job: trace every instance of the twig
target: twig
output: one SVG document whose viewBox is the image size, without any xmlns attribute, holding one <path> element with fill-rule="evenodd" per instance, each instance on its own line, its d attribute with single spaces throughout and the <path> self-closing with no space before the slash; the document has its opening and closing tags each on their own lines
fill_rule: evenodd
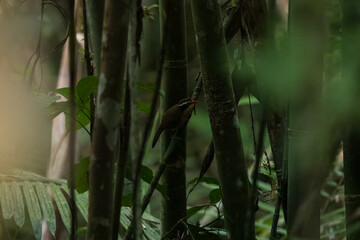
<svg viewBox="0 0 360 240">
<path fill-rule="evenodd" d="M 86 0 L 82 0 L 83 8 L 83 18 L 84 38 L 84 55 L 85 63 L 87 71 L 87 76 L 91 76 L 94 75 L 94 67 L 92 63 L 92 59 L 90 51 L 89 42 L 89 35 L 87 23 L 86 4 Z M 90 138 L 92 135 L 94 122 L 95 108 L 94 100 L 94 96 L 93 92 L 90 96 Z"/>
<path fill-rule="evenodd" d="M 43 57 L 41 61 L 42 63 L 46 61 L 53 53 L 63 47 L 66 42 L 67 38 L 68 39 L 70 32 L 70 20 L 66 10 L 59 4 L 57 2 L 49 0 L 43 0 L 43 5 L 51 5 L 53 6 L 59 11 L 66 22 L 67 26 L 65 37 L 59 42 L 55 45 L 47 55 L 48 56 Z"/>
<path fill-rule="evenodd" d="M 265 112 L 263 109 L 263 114 L 260 127 L 258 142 L 256 153 L 255 165 L 252 177 L 252 192 L 251 197 L 250 206 L 248 209 L 248 215 L 250 219 L 249 223 L 252 224 L 255 222 L 255 216 L 256 208 L 255 204 L 257 195 L 257 184 L 260 161 L 263 151 L 262 152 L 265 132 L 266 121 L 265 120 Z M 252 236 L 254 234 L 249 232 L 248 236 Z"/>
<path fill-rule="evenodd" d="M 278 192 L 277 199 L 275 207 L 275 211 L 273 217 L 272 225 L 271 229 L 270 238 L 268 239 L 272 240 L 276 240 L 277 238 L 277 234 L 278 222 L 280 214 L 281 204 L 282 200 L 281 189 L 281 183 L 280 183 Z"/>
<path fill-rule="evenodd" d="M 255 130 L 255 125 L 254 121 L 255 123 L 253 112 L 251 101 L 250 93 L 248 89 L 248 98 L 250 111 L 251 121 L 251 125 L 253 141 L 254 152 L 256 156 L 257 145 L 256 143 Z"/>
<path fill-rule="evenodd" d="M 118 146 L 117 159 L 116 173 L 115 182 L 114 205 L 114 211 L 112 223 L 113 224 L 112 235 L 113 240 L 118 240 L 118 234 L 120 223 L 121 208 L 121 204 L 125 174 L 126 164 L 128 158 L 128 154 L 130 137 L 131 108 L 130 104 L 131 100 L 131 95 L 129 84 L 129 73 L 127 73 L 126 90 L 125 88 L 124 110 L 123 123 L 120 129 L 120 133 L 119 135 L 120 141 L 117 141 L 121 144 Z"/>
<path fill-rule="evenodd" d="M 153 124 L 156 113 L 159 93 L 163 71 L 164 57 L 164 49 L 165 48 L 161 47 L 160 59 L 160 63 L 158 71 L 157 76 L 154 92 L 154 95 L 152 100 L 150 114 L 148 119 L 146 123 L 144 133 L 140 150 L 138 156 L 134 165 L 134 177 L 133 200 L 133 221 L 132 221 L 134 228 L 140 227 L 137 222 L 140 215 L 138 217 L 137 200 L 139 197 L 140 173 L 141 165 L 145 152 L 147 141 L 149 137 Z M 165 36 L 168 33 L 164 32 L 163 39 L 166 39 Z M 163 45 L 164 47 L 164 41 L 162 41 Z"/>
<path fill-rule="evenodd" d="M 86 4 L 86 0 L 82 0 L 83 8 L 83 20 L 84 38 L 84 57 L 87 73 L 88 76 L 90 76 L 94 75 L 94 67 L 92 63 L 92 59 L 90 51 L 89 42 L 89 38 L 88 33 L 89 35 L 87 23 Z"/>
<path fill-rule="evenodd" d="M 164 172 L 172 154 L 176 148 L 176 142 L 177 136 L 175 135 L 166 151 L 165 155 L 156 172 L 145 195 L 144 195 L 142 204 L 141 209 L 141 213 L 142 215 L 145 211 L 150 201 L 151 197 L 152 196 L 161 177 Z M 126 233 L 125 240 L 130 240 L 134 231 L 134 222 L 132 221 Z"/>
<path fill-rule="evenodd" d="M 186 221 L 187 217 L 186 215 L 185 217 L 184 217 L 180 219 L 179 220 L 165 235 L 161 238 L 161 240 L 165 240 L 172 231 L 180 224 L 184 222 L 185 219 Z"/>
<path fill-rule="evenodd" d="M 35 57 L 31 70 L 29 80 L 29 84 L 31 88 L 34 81 L 35 75 L 35 71 L 37 63 L 40 60 L 41 56 L 41 51 L 42 35 L 43 25 L 44 7 L 44 1 L 42 1 L 41 8 L 40 26 L 39 37 L 37 44 L 36 49 L 29 59 L 26 65 L 24 73 L 24 80 L 25 80 L 27 72 L 28 72 L 29 66 L 33 59 Z"/>
</svg>

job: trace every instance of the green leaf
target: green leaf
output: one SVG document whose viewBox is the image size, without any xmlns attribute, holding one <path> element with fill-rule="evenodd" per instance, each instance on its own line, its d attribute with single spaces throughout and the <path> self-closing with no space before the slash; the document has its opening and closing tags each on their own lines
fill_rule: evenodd
<svg viewBox="0 0 360 240">
<path fill-rule="evenodd" d="M 55 92 L 61 95 L 67 99 L 71 98 L 70 97 L 70 88 L 68 87 L 64 88 L 60 88 L 55 90 L 54 92 Z"/>
<path fill-rule="evenodd" d="M 76 117 L 76 129 L 80 129 L 86 127 L 90 122 L 90 113 L 88 109 L 84 107 L 82 108 L 77 108 Z M 68 109 L 64 112 L 66 115 L 66 125 L 67 133 L 69 130 L 69 122 L 70 118 L 69 117 L 69 113 Z"/>
<path fill-rule="evenodd" d="M 57 116 L 61 113 L 63 112 L 68 113 L 69 111 L 69 103 L 67 102 L 56 102 L 50 105 L 50 106 L 46 108 L 47 114 L 51 119 L 55 118 Z"/>
<path fill-rule="evenodd" d="M 124 179 L 123 194 L 124 195 L 132 194 L 133 190 L 133 186 L 134 186 L 132 181 L 131 181 L 126 178 Z"/>
<path fill-rule="evenodd" d="M 142 165 L 141 167 L 140 174 L 141 179 L 147 183 L 150 184 L 154 176 L 152 170 L 146 166 Z M 167 193 L 166 186 L 165 185 L 157 184 L 156 189 L 157 190 L 161 193 L 163 197 L 167 199 Z"/>
<path fill-rule="evenodd" d="M 328 199 L 332 198 L 331 197 L 330 194 L 323 190 L 321 190 L 320 193 L 320 195 Z"/>
<path fill-rule="evenodd" d="M 258 205 L 261 210 L 273 213 L 275 211 L 275 207 L 271 205 L 265 203 L 261 201 L 260 202 L 259 200 Z"/>
<path fill-rule="evenodd" d="M 258 183 L 258 188 L 264 191 L 272 191 L 272 188 L 270 184 L 266 182 L 262 181 L 259 180 Z"/>
<path fill-rule="evenodd" d="M 131 193 L 124 195 L 123 193 L 121 205 L 124 207 L 131 207 L 132 205 L 132 193 Z"/>
<path fill-rule="evenodd" d="M 3 183 L 0 183 L 0 193 L 1 207 L 4 219 L 8 219 L 12 218 L 13 214 L 13 197 L 11 192 L 9 183 L 5 182 L 1 182 Z"/>
<path fill-rule="evenodd" d="M 33 97 L 36 104 L 38 106 L 41 108 L 45 108 L 50 106 L 53 103 L 59 100 L 61 97 L 57 95 L 53 95 L 49 94 L 48 95 L 39 93 L 39 94 L 34 95 Z"/>
<path fill-rule="evenodd" d="M 157 228 L 152 227 L 148 222 L 144 221 L 142 221 L 143 230 L 143 234 L 147 237 L 145 238 L 151 240 L 156 240 L 161 239 L 160 232 L 155 230 Z"/>
<path fill-rule="evenodd" d="M 76 127 L 77 129 L 81 129 L 83 127 L 87 126 L 90 122 L 90 113 L 89 109 L 85 108 L 79 108 L 77 112 L 76 120 Z M 68 116 L 67 119 L 69 119 Z"/>
<path fill-rule="evenodd" d="M 76 204 L 79 210 L 83 217 L 84 217 L 85 221 L 88 221 L 88 217 L 89 197 L 88 191 L 81 194 L 78 194 L 75 190 L 75 194 L 76 200 L 75 198 Z M 67 188 L 66 190 L 68 190 Z"/>
<path fill-rule="evenodd" d="M 47 182 L 45 183 L 51 182 L 59 185 L 66 184 L 66 180 L 62 179 L 49 179 L 38 174 L 20 169 L 12 169 L 10 175 L 6 175 L 0 174 L 0 176 L 5 176 L 10 177 L 14 179 L 21 181 L 41 182 Z"/>
<path fill-rule="evenodd" d="M 42 183 L 36 183 L 35 187 L 43 214 L 43 218 L 46 222 L 48 228 L 53 236 L 55 236 L 56 226 L 56 219 L 53 205 L 50 197 L 47 190 L 47 185 L 46 185 Z"/>
<path fill-rule="evenodd" d="M 204 228 L 194 225 L 188 223 L 184 223 L 187 225 L 188 232 L 189 231 L 192 238 L 192 239 L 197 240 L 219 240 L 223 239 L 219 236 L 218 231 L 216 231 L 216 234 L 209 231 L 204 231 Z"/>
<path fill-rule="evenodd" d="M 99 81 L 98 77 L 94 76 L 88 76 L 83 78 L 78 82 L 78 83 L 76 87 L 76 91 L 78 99 L 78 101 L 75 101 L 79 104 L 86 104 L 90 99 L 90 95 L 96 90 L 99 83 Z"/>
<path fill-rule="evenodd" d="M 125 207 L 121 208 L 120 222 L 122 226 L 126 229 L 128 228 L 131 222 L 130 219 L 132 219 L 132 213 L 131 209 L 127 207 Z"/>
<path fill-rule="evenodd" d="M 328 180 L 330 181 L 326 181 L 326 184 L 332 187 L 336 187 L 339 185 L 333 180 Z"/>
<path fill-rule="evenodd" d="M 216 178 L 208 177 L 202 177 L 199 182 L 210 184 L 216 185 L 219 186 L 219 182 Z M 193 184 L 197 182 L 198 181 L 198 177 L 197 177 L 193 179 L 189 182 L 189 184 Z"/>
<path fill-rule="evenodd" d="M 157 4 L 154 4 L 150 5 L 147 9 L 149 10 L 153 8 L 157 8 L 160 6 Z"/>
<path fill-rule="evenodd" d="M 140 175 L 141 179 L 150 184 L 151 180 L 152 182 L 153 177 L 153 173 L 151 169 L 146 166 L 142 165 L 141 164 Z"/>
<path fill-rule="evenodd" d="M 141 81 L 137 82 L 137 87 L 140 91 L 141 90 L 152 93 L 154 92 L 155 87 L 154 83 L 144 82 L 139 82 Z"/>
<path fill-rule="evenodd" d="M 88 217 L 89 199 L 89 192 L 87 191 L 81 194 L 79 194 L 76 190 L 75 192 L 75 201 L 78 209 L 86 222 L 88 221 Z M 62 189 L 70 196 L 69 188 L 65 185 L 63 185 Z"/>
<path fill-rule="evenodd" d="M 75 164 L 75 174 L 76 178 L 75 179 L 75 188 L 79 194 L 86 192 L 89 188 L 88 178 L 89 174 L 89 166 L 90 158 L 88 157 L 81 159 L 79 163 Z"/>
<path fill-rule="evenodd" d="M 188 218 L 194 215 L 200 211 L 201 210 L 209 207 L 211 205 L 200 205 L 198 206 L 192 207 L 188 209 L 187 210 L 186 217 Z"/>
<path fill-rule="evenodd" d="M 150 105 L 147 103 L 138 102 L 136 107 L 137 109 L 138 110 L 147 114 L 151 113 L 150 112 Z"/>
<path fill-rule="evenodd" d="M 34 233 L 36 239 L 39 240 L 41 239 L 42 216 L 40 207 L 39 202 L 32 183 L 31 183 L 27 181 L 23 184 L 23 189 L 26 202 L 28 211 L 33 229 Z"/>
<path fill-rule="evenodd" d="M 77 107 L 76 120 L 76 128 L 80 129 L 87 126 L 90 122 L 90 95 L 97 89 L 98 83 L 98 77 L 93 76 L 89 76 L 80 80 L 76 87 L 75 98 L 75 102 Z M 48 107 L 48 115 L 53 118 L 62 112 L 66 113 L 66 124 L 68 130 L 69 114 L 69 101 L 65 102 L 56 102 L 52 104 Z M 55 92 L 62 95 L 69 100 L 70 97 L 70 88 L 61 88 L 55 90 Z"/>
<path fill-rule="evenodd" d="M 133 206 L 132 205 L 132 198 L 133 186 L 133 182 L 125 178 L 124 181 L 122 197 L 122 203 L 121 201 L 122 206 L 129 207 Z"/>
<path fill-rule="evenodd" d="M 161 220 L 154 216 L 149 213 L 148 213 L 145 211 L 142 216 L 144 220 L 145 220 L 158 224 L 160 224 Z"/>
<path fill-rule="evenodd" d="M 50 183 L 49 186 L 51 190 L 52 195 L 55 201 L 57 206 L 62 220 L 68 232 L 70 232 L 71 224 L 71 214 L 69 206 L 65 197 L 62 192 L 60 187 L 52 183 Z"/>
<path fill-rule="evenodd" d="M 245 105 L 249 105 L 249 100 L 248 96 L 245 96 L 241 98 L 238 103 L 238 106 Z M 260 103 L 257 98 L 251 95 L 250 98 L 250 100 L 252 105 L 259 104 L 260 104 Z"/>
<path fill-rule="evenodd" d="M 219 188 L 215 189 L 213 189 L 209 194 L 210 204 L 213 205 L 217 203 L 221 200 L 222 196 L 221 198 L 221 193 Z"/>
<path fill-rule="evenodd" d="M 16 182 L 10 182 L 11 186 L 10 187 L 13 195 L 14 205 L 14 212 L 13 214 L 16 225 L 20 228 L 24 225 L 25 219 L 25 214 L 23 198 L 20 187 L 20 184 Z"/>
<path fill-rule="evenodd" d="M 79 227 L 76 231 L 75 233 L 78 234 L 82 232 L 87 231 L 87 227 Z"/>
<path fill-rule="evenodd" d="M 160 230 L 158 226 L 159 226 L 159 220 L 155 218 L 156 219 L 155 223 L 156 222 L 155 226 L 148 224 L 147 221 L 145 221 L 143 220 L 141 225 L 143 229 L 143 233 L 146 237 L 146 239 L 157 240 L 161 238 L 160 235 Z M 131 222 L 130 223 L 130 219 L 132 219 L 132 213 L 130 208 L 126 207 L 122 207 L 121 212 L 120 221 L 122 226 L 126 229 L 127 229 Z M 151 219 L 150 222 L 154 222 L 154 218 Z"/>
</svg>

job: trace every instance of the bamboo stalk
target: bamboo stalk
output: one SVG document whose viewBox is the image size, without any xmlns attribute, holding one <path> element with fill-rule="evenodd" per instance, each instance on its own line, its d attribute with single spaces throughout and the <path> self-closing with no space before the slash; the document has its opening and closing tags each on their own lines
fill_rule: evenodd
<svg viewBox="0 0 360 240">
<path fill-rule="evenodd" d="M 223 27 L 221 23 L 221 18 L 219 2 L 214 0 L 209 1 L 201 0 L 191 0 L 196 35 L 198 39 L 197 43 L 200 55 L 201 66 L 203 77 L 205 98 L 208 105 L 219 175 L 224 207 L 226 227 L 229 239 L 251 239 L 253 236 L 253 228 L 254 223 L 250 223 L 247 214 L 247 210 L 250 206 L 250 198 L 248 178 L 246 171 L 238 118 L 227 58 L 226 42 Z"/>
</svg>

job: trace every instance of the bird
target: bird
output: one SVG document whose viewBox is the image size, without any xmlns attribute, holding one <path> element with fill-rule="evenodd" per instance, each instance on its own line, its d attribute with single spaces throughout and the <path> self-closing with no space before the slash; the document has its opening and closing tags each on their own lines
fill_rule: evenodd
<svg viewBox="0 0 360 240">
<path fill-rule="evenodd" d="M 161 123 L 156 132 L 152 143 L 152 148 L 154 148 L 162 132 L 167 129 L 177 129 L 187 124 L 191 116 L 191 114 L 194 109 L 195 105 L 198 101 L 197 100 L 193 100 L 189 98 L 186 98 L 182 99 L 176 104 L 169 108 L 164 114 Z"/>
</svg>

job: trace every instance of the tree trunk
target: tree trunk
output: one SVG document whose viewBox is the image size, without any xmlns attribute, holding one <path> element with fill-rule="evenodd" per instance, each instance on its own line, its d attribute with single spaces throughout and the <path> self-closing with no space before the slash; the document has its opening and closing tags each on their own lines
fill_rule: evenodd
<svg viewBox="0 0 360 240">
<path fill-rule="evenodd" d="M 198 39 L 197 43 L 200 55 L 201 67 L 204 85 L 205 98 L 208 106 L 218 167 L 224 210 L 227 233 L 230 239 L 253 239 L 253 223 L 248 222 L 247 209 L 251 207 L 250 202 L 249 184 L 245 164 L 236 105 L 234 97 L 233 88 L 231 82 L 225 38 L 222 23 L 219 2 L 214 0 L 192 0 L 192 8 L 196 35 Z"/>
<path fill-rule="evenodd" d="M 181 0 L 172 0 L 174 1 L 160 0 L 160 9 L 164 10 L 162 22 L 162 28 L 163 34 L 166 33 L 164 37 L 164 64 L 163 68 L 164 73 L 163 84 L 165 92 L 165 96 L 163 99 L 163 113 L 172 106 L 176 104 L 182 99 L 187 97 L 187 67 L 185 17 L 185 1 Z M 176 148 L 171 155 L 170 160 L 164 173 L 162 179 L 163 184 L 166 186 L 168 199 L 162 199 L 162 236 L 170 231 L 177 222 L 186 215 L 186 180 L 185 176 L 186 156 L 186 128 L 181 128 L 177 130 L 168 130 L 164 131 L 161 143 L 162 153 L 162 159 L 165 154 L 168 147 L 176 131 L 178 138 Z M 180 224 L 169 234 L 167 239 L 172 239 L 182 235 L 185 229 L 184 224 Z"/>
<path fill-rule="evenodd" d="M 113 206 L 113 177 L 114 159 L 117 149 L 118 143 L 118 139 L 121 117 L 121 105 L 123 89 L 122 85 L 125 73 L 128 35 L 129 13 L 129 1 L 122 1 L 110 0 L 105 2 L 105 8 L 102 45 L 102 53 L 99 85 L 97 97 L 97 104 L 95 116 L 95 123 L 93 136 L 91 160 L 90 161 L 90 194 L 88 232 L 87 239 L 93 240 L 98 239 L 111 239 L 111 225 Z"/>
</svg>

